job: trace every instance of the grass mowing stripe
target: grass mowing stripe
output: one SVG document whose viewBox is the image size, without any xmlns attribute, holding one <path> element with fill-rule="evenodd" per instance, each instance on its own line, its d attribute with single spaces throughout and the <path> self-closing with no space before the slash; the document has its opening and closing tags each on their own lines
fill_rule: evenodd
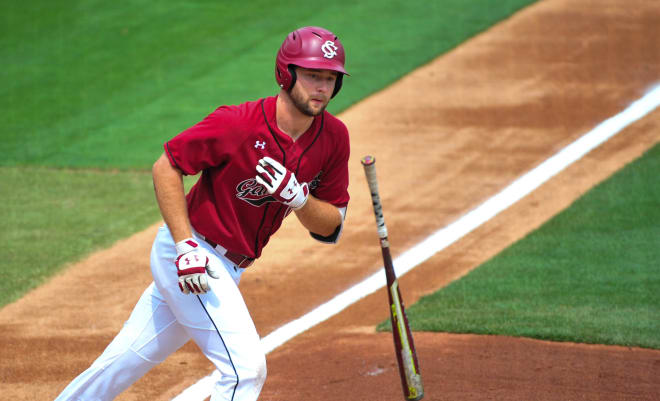
<svg viewBox="0 0 660 401">
<path fill-rule="evenodd" d="M 657 262 L 660 258 L 660 203 L 660 187 L 655 184 L 660 166 L 660 145 L 656 145 L 642 157 L 590 191 L 567 209 L 533 232 L 466 276 L 434 294 L 425 297 L 408 309 L 408 315 L 415 330 L 522 336 L 550 340 L 660 348 L 660 273 Z M 378 326 L 387 330 L 387 323 Z"/>
<path fill-rule="evenodd" d="M 110 245 L 118 239 L 143 229 L 157 220 L 159 215 L 154 200 L 151 174 L 146 172 L 122 172 L 55 170 L 36 167 L 0 167 L 0 191 L 3 195 L 4 204 L 0 211 L 0 218 L 5 228 L 0 235 L 2 245 L 2 259 L 0 263 L 0 306 L 17 299 L 26 291 L 37 286 L 67 262 L 74 261 L 87 253 Z"/>
<path fill-rule="evenodd" d="M 276 51 L 288 31 L 303 25 L 325 25 L 339 34 L 347 50 L 347 67 L 351 75 L 329 109 L 335 113 L 352 104 L 533 1 L 529 0 L 507 0 L 494 5 L 488 0 L 431 2 L 416 0 L 406 2 L 365 0 L 360 2 L 344 0 L 306 7 L 290 0 L 284 0 L 274 4 L 261 0 L 232 5 L 220 2 L 191 1 L 183 3 L 134 1 L 129 4 L 93 1 L 86 2 L 34 0 L 28 8 L 16 0 L 5 1 L 0 23 L 0 57 L 6 61 L 0 76 L 5 84 L 0 89 L 0 106 L 5 117 L 0 141 L 1 165 L 25 164 L 67 167 L 147 168 L 158 155 L 161 143 L 202 118 L 220 104 L 235 103 L 275 93 L 277 89 L 273 70 Z"/>
</svg>

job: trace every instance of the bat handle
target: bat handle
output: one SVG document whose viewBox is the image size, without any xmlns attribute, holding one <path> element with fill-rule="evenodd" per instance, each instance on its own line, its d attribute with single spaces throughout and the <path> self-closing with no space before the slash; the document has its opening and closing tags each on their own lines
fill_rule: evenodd
<svg viewBox="0 0 660 401">
<path fill-rule="evenodd" d="M 369 155 L 362 158 L 361 162 L 364 168 L 367 181 L 370 190 L 374 212 L 379 236 L 381 241 L 387 241 L 388 233 L 383 214 L 381 201 L 380 199 L 375 163 L 375 157 Z"/>
</svg>

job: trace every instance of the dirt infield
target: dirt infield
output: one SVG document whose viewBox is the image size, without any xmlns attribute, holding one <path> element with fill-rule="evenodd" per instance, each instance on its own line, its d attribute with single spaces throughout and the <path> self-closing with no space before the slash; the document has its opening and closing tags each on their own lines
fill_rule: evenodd
<svg viewBox="0 0 660 401">
<path fill-rule="evenodd" d="M 320 246 L 290 218 L 255 265 L 246 272 L 240 286 L 262 337 L 380 269 L 381 262 L 370 201 L 359 158 L 367 153 L 376 156 L 382 197 L 395 255 L 474 208 L 520 176 L 638 98 L 660 78 L 660 6 L 649 0 L 545 0 L 533 5 L 341 114 L 352 134 L 351 199 L 344 236 L 339 246 Z M 51 400 L 101 353 L 122 325 L 150 279 L 148 256 L 156 225 L 74 265 L 42 287 L 0 310 L 1 350 L 0 399 Z M 414 333 L 427 393 L 425 400 L 657 400 L 660 393 L 660 351 L 540 341 L 492 336 Z M 260 399 L 290 401 L 367 400 L 402 400 L 390 334 L 374 332 L 374 325 L 387 318 L 386 293 L 381 290 L 268 354 L 269 376 Z M 586 191 L 660 141 L 660 110 L 656 110 L 577 162 L 530 195 L 400 279 L 407 305 L 470 271 L 562 210 Z M 211 365 L 191 342 L 123 393 L 119 400 L 168 400 L 211 371 Z M 144 255 L 140 266 L 126 265 L 127 255 Z"/>
</svg>

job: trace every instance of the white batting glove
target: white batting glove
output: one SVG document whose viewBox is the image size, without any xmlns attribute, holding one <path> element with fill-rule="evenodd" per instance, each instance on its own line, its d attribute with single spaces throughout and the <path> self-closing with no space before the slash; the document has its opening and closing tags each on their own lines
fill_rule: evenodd
<svg viewBox="0 0 660 401">
<path fill-rule="evenodd" d="M 175 244 L 178 256 L 175 262 L 179 279 L 179 288 L 185 294 L 193 293 L 194 294 L 202 294 L 209 291 L 208 279 L 207 274 L 216 279 L 220 277 L 214 268 L 210 266 L 210 260 L 205 250 L 200 246 L 196 240 L 192 238 L 188 238 Z"/>
<path fill-rule="evenodd" d="M 302 208 L 307 202 L 309 194 L 309 188 L 307 183 L 299 184 L 294 174 L 275 160 L 269 157 L 265 157 L 260 159 L 256 167 L 258 173 L 255 178 L 257 182 L 265 187 L 268 192 L 278 201 L 290 207 L 295 210 Z"/>
</svg>

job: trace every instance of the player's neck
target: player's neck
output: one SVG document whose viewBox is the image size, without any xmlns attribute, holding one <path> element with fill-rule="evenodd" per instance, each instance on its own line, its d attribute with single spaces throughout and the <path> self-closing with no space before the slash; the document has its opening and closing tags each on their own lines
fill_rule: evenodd
<svg viewBox="0 0 660 401">
<path fill-rule="evenodd" d="M 276 122 L 279 129 L 283 132 L 291 137 L 295 142 L 303 133 L 307 131 L 314 121 L 314 117 L 302 113 L 295 105 L 286 91 L 281 91 L 277 99 L 276 108 Z"/>
</svg>

